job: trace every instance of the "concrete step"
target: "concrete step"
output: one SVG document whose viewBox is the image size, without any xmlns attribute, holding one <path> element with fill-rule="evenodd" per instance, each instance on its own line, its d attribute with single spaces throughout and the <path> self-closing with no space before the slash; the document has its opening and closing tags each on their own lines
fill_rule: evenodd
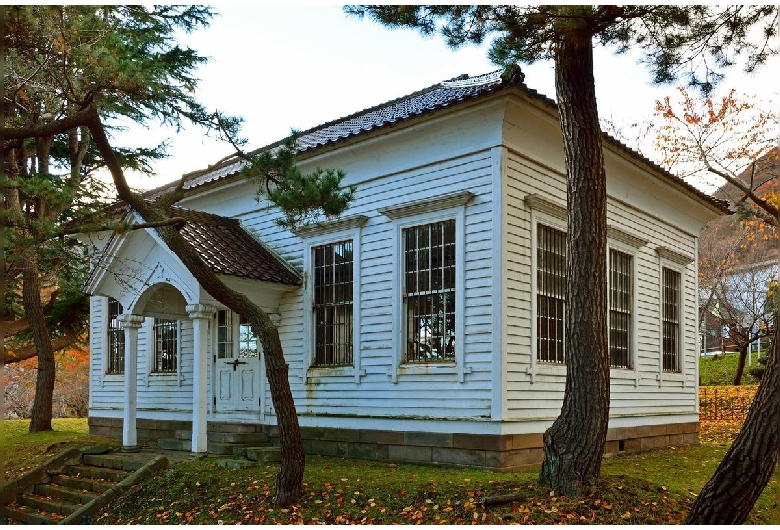
<svg viewBox="0 0 780 530">
<path fill-rule="evenodd" d="M 60 514 L 43 514 L 32 508 L 14 504 L 0 508 L 0 516 L 3 520 L 7 519 L 18 524 L 35 525 L 55 525 L 65 517 Z"/>
<path fill-rule="evenodd" d="M 85 478 L 115 482 L 116 483 L 120 482 L 129 475 L 129 472 L 119 469 L 86 465 L 71 465 L 66 467 L 65 472 L 68 476 L 80 478 Z"/>
<path fill-rule="evenodd" d="M 81 503 L 77 503 L 68 502 L 64 499 L 57 497 L 43 496 L 39 494 L 26 493 L 24 495 L 17 497 L 16 504 L 20 506 L 24 506 L 35 510 L 44 514 L 60 514 L 64 516 L 73 513 L 79 508 Z"/>
<path fill-rule="evenodd" d="M 279 447 L 269 446 L 265 446 L 263 447 L 254 447 L 246 449 L 246 458 L 252 461 L 260 463 L 276 463 L 281 462 L 281 452 Z"/>
<path fill-rule="evenodd" d="M 192 445 L 190 441 L 179 439 L 172 439 L 169 438 L 165 439 L 157 439 L 157 446 L 161 449 L 176 451 L 191 451 Z"/>
<path fill-rule="evenodd" d="M 61 486 L 87 492 L 93 492 L 99 494 L 105 492 L 115 484 L 114 482 L 102 480 L 95 480 L 87 478 L 78 477 L 74 477 L 67 475 L 55 475 L 51 477 L 52 483 Z"/>
<path fill-rule="evenodd" d="M 268 438 L 266 434 L 261 432 L 215 432 L 209 431 L 207 434 L 207 442 L 214 442 L 248 444 L 261 444 L 267 442 Z M 191 441 L 193 432 L 185 430 L 177 430 L 175 436 L 177 439 Z"/>
<path fill-rule="evenodd" d="M 87 455 L 83 455 L 83 463 L 87 465 L 115 469 L 130 472 L 138 470 L 145 465 L 148 460 L 147 456 L 137 453 L 119 453 Z"/>
<path fill-rule="evenodd" d="M 96 498 L 97 494 L 54 484 L 37 484 L 33 490 L 35 494 L 43 497 L 47 497 L 71 504 L 86 504 Z"/>
<path fill-rule="evenodd" d="M 227 458 L 220 458 L 215 460 L 216 465 L 228 469 L 241 469 L 251 467 L 257 465 L 253 462 L 249 461 L 245 459 Z"/>
<path fill-rule="evenodd" d="M 236 455 L 236 451 L 243 452 L 248 447 L 254 446 L 254 444 L 241 444 L 225 442 L 208 442 L 207 447 L 208 453 L 218 455 Z"/>
<path fill-rule="evenodd" d="M 10 504 L 0 507 L 0 520 L 15 524 L 61 524 L 64 520 L 77 525 L 81 518 L 81 524 L 89 524 L 89 516 L 81 509 L 94 501 L 107 503 L 106 499 L 99 499 L 100 495 L 119 483 L 151 460 L 155 465 L 154 469 L 167 465 L 167 460 L 153 455 L 137 453 L 124 453 L 104 454 L 105 450 L 98 448 L 86 448 L 76 452 L 75 459 L 71 449 L 54 458 L 41 469 L 34 470 L 13 489 L 17 493 Z M 80 464 L 61 465 L 80 460 Z"/>
</svg>

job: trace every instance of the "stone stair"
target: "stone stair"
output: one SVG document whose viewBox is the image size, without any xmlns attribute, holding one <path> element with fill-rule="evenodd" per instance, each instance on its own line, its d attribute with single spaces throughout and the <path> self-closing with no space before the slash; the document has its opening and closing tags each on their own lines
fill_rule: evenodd
<svg viewBox="0 0 780 530">
<path fill-rule="evenodd" d="M 164 456 L 152 454 L 113 453 L 108 447 L 97 446 L 87 448 L 67 450 L 7 484 L 0 494 L 0 520 L 6 524 L 88 524 L 91 515 L 134 485 L 139 483 L 158 470 L 168 466 L 168 459 Z"/>
<path fill-rule="evenodd" d="M 248 449 L 270 447 L 271 443 L 265 433 L 256 431 L 257 426 L 252 424 L 210 424 L 207 433 L 207 452 L 212 455 L 244 456 Z M 175 438 L 157 439 L 157 446 L 162 449 L 177 451 L 191 451 L 192 432 L 188 430 L 176 430 Z"/>
</svg>

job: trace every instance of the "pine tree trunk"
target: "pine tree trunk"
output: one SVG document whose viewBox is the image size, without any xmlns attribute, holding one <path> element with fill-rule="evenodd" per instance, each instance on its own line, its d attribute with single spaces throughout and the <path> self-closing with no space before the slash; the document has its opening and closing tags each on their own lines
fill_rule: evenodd
<svg viewBox="0 0 780 530">
<path fill-rule="evenodd" d="M 250 323 L 262 346 L 267 378 L 279 430 L 281 457 L 280 470 L 276 478 L 276 489 L 275 506 L 285 507 L 297 502 L 301 495 L 305 458 L 296 409 L 289 384 L 288 368 L 277 329 L 264 311 L 242 294 L 227 287 L 203 262 L 192 247 L 186 243 L 178 230 L 170 226 L 155 229 L 168 247 L 183 263 L 205 290 L 217 300 L 238 313 Z M 142 215 L 146 221 L 153 220 L 163 220 L 155 217 L 160 213 L 147 207 Z"/>
<path fill-rule="evenodd" d="M 778 458 L 780 421 L 780 355 L 778 351 L 778 331 L 775 327 L 772 347 L 764 375 L 740 433 L 724 457 L 711 479 L 707 482 L 697 498 L 685 524 L 703 524 L 732 525 L 744 523 L 761 493 L 771 478 Z"/>
<path fill-rule="evenodd" d="M 556 86 L 568 181 L 567 279 L 565 325 L 567 378 L 561 414 L 544 435 L 544 456 L 539 482 L 551 488 L 559 495 L 576 496 L 582 484 L 591 484 L 599 475 L 608 426 L 609 410 L 609 364 L 606 315 L 606 184 L 601 137 L 595 98 L 591 36 L 587 30 L 565 32 L 556 46 Z"/>
<path fill-rule="evenodd" d="M 41 287 L 39 274 L 35 257 L 27 254 L 23 259 L 23 304 L 26 316 L 29 322 L 38 358 L 38 370 L 36 382 L 36 389 L 29 430 L 32 433 L 52 430 L 52 405 L 55 377 L 55 365 L 54 352 L 48 330 L 46 325 L 44 313 L 40 298 Z"/>
<path fill-rule="evenodd" d="M 742 344 L 740 348 L 737 366 L 732 382 L 733 386 L 738 386 L 741 384 L 741 380 L 744 373 L 745 364 L 746 364 L 747 351 L 751 343 L 747 342 Z"/>
</svg>

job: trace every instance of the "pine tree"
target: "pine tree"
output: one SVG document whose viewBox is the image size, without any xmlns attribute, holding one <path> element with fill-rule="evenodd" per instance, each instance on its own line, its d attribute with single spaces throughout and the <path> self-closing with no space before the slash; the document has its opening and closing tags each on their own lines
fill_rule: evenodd
<svg viewBox="0 0 780 530">
<path fill-rule="evenodd" d="M 210 295 L 248 321 L 261 342 L 279 429 L 282 461 L 277 480 L 275 504 L 286 507 L 300 498 L 305 459 L 295 407 L 289 385 L 288 370 L 277 331 L 267 314 L 242 294 L 228 288 L 185 241 L 165 211 L 183 197 L 183 180 L 151 203 L 129 188 L 123 169 L 140 167 L 159 150 L 113 149 L 108 133 L 118 116 L 141 122 L 179 126 L 193 122 L 221 135 L 238 148 L 242 145 L 237 136 L 240 119 L 208 111 L 192 96 L 196 85 L 195 69 L 206 60 L 190 49 L 180 47 L 175 40 L 175 30 L 191 31 L 208 24 L 212 9 L 199 6 L 15 6 L 6 8 L 4 39 L 5 48 L 3 148 L 7 155 L 4 161 L 6 210 L 3 221 L 20 235 L 34 234 L 38 241 L 49 241 L 65 233 L 61 221 L 72 219 L 84 220 L 83 212 L 75 212 L 76 199 L 88 184 L 82 162 L 91 153 L 94 163 L 110 170 L 118 199 L 125 202 L 149 224 Z M 21 277 L 24 306 L 39 358 L 39 385 L 31 430 L 51 430 L 51 389 L 55 375 L 52 341 L 45 324 L 36 246 L 32 243 L 19 246 L 19 259 L 6 268 Z M 239 153 L 251 163 L 248 171 L 263 183 L 272 181 L 281 189 L 295 190 L 295 184 L 287 185 L 289 179 L 305 182 L 309 193 L 288 210 L 290 219 L 298 223 L 320 207 L 326 215 L 334 215 L 346 207 L 352 190 L 339 191 L 340 172 L 331 170 L 312 176 L 301 175 L 295 168 L 294 150 L 282 148 L 272 157 L 252 157 Z M 66 138 L 82 159 L 70 161 L 70 172 L 57 176 L 47 166 L 52 158 L 56 139 Z M 42 194 L 22 191 L 34 180 L 56 183 L 58 193 Z M 104 219 L 86 216 L 90 222 L 69 230 L 88 230 L 103 225 Z M 103 205 L 87 201 L 94 213 Z"/>
<path fill-rule="evenodd" d="M 722 76 L 718 70 L 731 65 L 736 55 L 745 57 L 748 70 L 760 65 L 772 51 L 768 45 L 775 32 L 776 6 L 731 6 L 723 8 L 704 6 L 354 6 L 345 8 L 349 14 L 368 17 L 388 27 L 412 27 L 427 35 L 440 33 L 453 48 L 467 42 L 481 43 L 485 38 L 494 37 L 489 55 L 494 62 L 505 67 L 547 59 L 554 60 L 557 99 L 568 181 L 567 189 L 568 237 L 565 329 L 567 378 L 561 414 L 544 435 L 544 457 L 539 482 L 566 496 L 576 494 L 581 484 L 590 484 L 599 476 L 609 417 L 609 365 L 606 318 L 606 191 L 601 131 L 599 126 L 593 72 L 593 43 L 615 47 L 619 53 L 635 47 L 641 49 L 657 83 L 668 82 L 684 74 L 689 84 L 709 92 Z M 748 36 L 754 26 L 763 30 L 759 43 L 753 43 Z"/>
</svg>

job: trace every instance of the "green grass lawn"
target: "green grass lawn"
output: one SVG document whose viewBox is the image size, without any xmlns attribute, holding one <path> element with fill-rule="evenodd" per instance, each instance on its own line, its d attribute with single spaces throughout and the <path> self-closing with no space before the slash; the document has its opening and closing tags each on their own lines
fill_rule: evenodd
<svg viewBox="0 0 780 530">
<path fill-rule="evenodd" d="M 700 386 L 732 385 L 734 374 L 735 374 L 738 360 L 738 354 L 734 353 L 718 355 L 699 358 Z M 754 354 L 752 358 L 752 364 L 748 367 L 747 360 L 741 383 L 743 385 L 756 385 L 760 382 L 749 373 L 750 369 L 758 365 Z"/>
<path fill-rule="evenodd" d="M 14 477 L 66 449 L 99 442 L 111 446 L 120 446 L 122 441 L 88 435 L 87 418 L 79 419 L 52 419 L 53 431 L 32 434 L 28 433 L 29 425 L 29 420 L 2 420 L 2 433 L 0 450 L 4 457 L 5 475 L 6 479 Z"/>
<path fill-rule="evenodd" d="M 698 491 L 709 478 L 725 452 L 733 429 L 710 435 L 703 426 L 708 442 L 698 446 L 606 457 L 601 482 L 578 499 L 566 499 L 535 485 L 538 468 L 510 473 L 353 460 L 308 455 L 302 501 L 290 510 L 273 508 L 273 487 L 277 466 L 260 465 L 240 470 L 225 470 L 209 459 L 178 464 L 149 480 L 93 518 L 94 524 L 273 524 L 277 523 L 450 524 L 497 524 L 510 523 L 533 524 L 676 524 L 682 521 Z M 67 446 L 107 441 L 87 435 L 86 420 L 65 420 L 55 423 L 55 433 L 26 434 L 26 422 L 5 422 L 3 445 L 10 476 L 45 459 Z M 753 524 L 780 524 L 778 474 L 777 470 L 750 517 Z M 485 496 L 512 493 L 519 497 L 515 502 L 484 508 L 479 501 Z"/>
</svg>

